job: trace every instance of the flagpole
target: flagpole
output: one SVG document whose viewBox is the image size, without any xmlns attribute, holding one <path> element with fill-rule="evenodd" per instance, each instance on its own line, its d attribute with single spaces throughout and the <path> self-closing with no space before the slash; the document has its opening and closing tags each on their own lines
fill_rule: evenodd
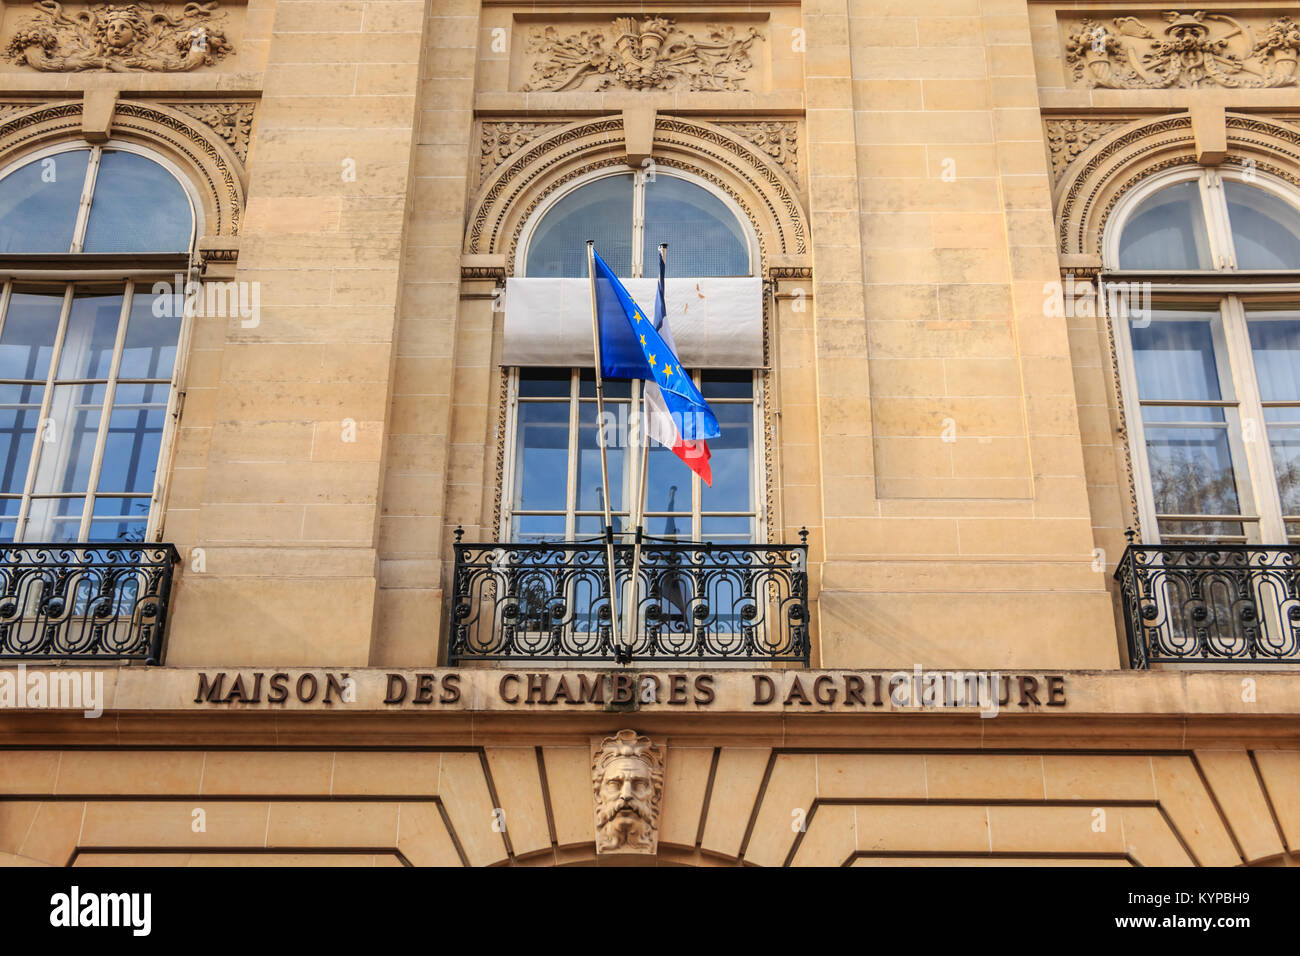
<svg viewBox="0 0 1300 956">
<path fill-rule="evenodd" d="M 635 533 L 631 574 L 631 607 L 629 618 L 634 627 L 638 602 L 639 576 L 648 468 L 648 452 L 649 444 L 646 426 L 645 383 L 642 383 L 640 408 L 638 416 L 638 438 L 640 445 L 640 462 L 635 519 Z M 660 243 L 658 247 L 661 278 L 665 272 L 667 243 Z"/>
<path fill-rule="evenodd" d="M 615 554 L 611 512 L 607 455 L 604 431 L 604 408 L 601 352 L 595 275 L 594 270 L 594 240 L 588 240 L 586 244 L 591 287 L 595 382 L 597 407 L 597 429 L 601 468 L 608 590 L 610 605 L 611 637 L 614 648 L 618 651 L 623 647 L 619 636 Z"/>
</svg>

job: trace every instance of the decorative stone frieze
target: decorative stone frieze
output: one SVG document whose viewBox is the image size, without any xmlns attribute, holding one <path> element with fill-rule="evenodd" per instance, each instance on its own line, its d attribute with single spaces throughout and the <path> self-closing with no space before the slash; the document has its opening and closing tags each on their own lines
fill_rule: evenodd
<svg viewBox="0 0 1300 956">
<path fill-rule="evenodd" d="M 1121 89 L 1197 88 L 1201 87 L 1262 88 L 1295 85 L 1300 46 L 1300 26 L 1289 16 L 1232 17 L 1226 14 L 1199 10 L 1192 12 L 1168 11 L 1163 14 L 1164 26 L 1136 16 L 1115 16 L 1107 23 L 1087 17 L 1065 26 L 1064 57 L 1076 83 L 1082 86 Z"/>
<path fill-rule="evenodd" d="M 525 54 L 531 60 L 529 77 L 521 89 L 528 91 L 593 91 L 617 88 L 638 90 L 733 91 L 754 89 L 751 47 L 763 37 L 754 25 L 681 25 L 675 20 L 657 16 L 648 18 L 616 17 L 607 25 L 596 25 L 564 35 L 553 25 L 533 29 L 525 43 Z"/>
<path fill-rule="evenodd" d="M 39 0 L 33 6 L 35 12 L 18 22 L 4 51 L 8 61 L 45 72 L 111 71 L 186 72 L 213 65 L 234 50 L 224 31 L 225 14 L 218 11 L 218 2 L 192 2 L 173 7 L 143 2 L 81 5 L 67 9 L 55 0 Z"/>
</svg>

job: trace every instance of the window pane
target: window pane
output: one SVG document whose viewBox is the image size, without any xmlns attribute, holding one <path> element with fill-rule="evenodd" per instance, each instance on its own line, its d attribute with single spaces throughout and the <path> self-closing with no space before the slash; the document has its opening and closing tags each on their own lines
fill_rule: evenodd
<svg viewBox="0 0 1300 956">
<path fill-rule="evenodd" d="M 602 511 L 604 507 L 600 455 L 596 429 L 597 411 L 595 402 L 582 402 L 579 409 L 577 510 L 586 511 Z M 623 492 L 625 448 L 608 447 L 607 452 L 611 507 L 616 510 L 624 508 Z M 607 439 L 612 439 L 618 430 L 611 428 Z M 617 415 L 617 410 L 607 409 L 606 415 Z"/>
<path fill-rule="evenodd" d="M 1250 310 L 1248 314 L 1248 325 L 1261 401 L 1300 401 L 1300 317 L 1295 312 Z"/>
<path fill-rule="evenodd" d="M 1280 270 L 1300 269 L 1300 210 L 1265 190 L 1237 182 L 1224 182 L 1224 188 L 1238 269 L 1247 270 Z"/>
<path fill-rule="evenodd" d="M 0 492 L 18 494 L 23 492 L 39 418 L 44 387 L 31 385 L 0 385 Z"/>
<path fill-rule="evenodd" d="M 754 390 L 753 385 L 754 372 L 748 370 L 706 370 L 701 373 L 700 391 L 705 399 L 724 398 L 741 398 L 752 399 Z"/>
<path fill-rule="evenodd" d="M 83 249 L 87 252 L 186 252 L 191 246 L 192 216 L 188 199 L 183 188 L 173 175 L 157 163 L 137 154 L 107 149 L 101 157 Z"/>
<path fill-rule="evenodd" d="M 62 293 L 15 292 L 11 296 L 0 339 L 0 378 L 46 380 L 64 298 Z"/>
<path fill-rule="evenodd" d="M 586 240 L 594 240 L 596 250 L 617 276 L 631 276 L 633 216 L 633 175 L 621 174 L 599 179 L 577 189 L 560 199 L 545 215 L 537 227 L 529 244 L 525 274 L 530 277 L 584 277 L 588 275 Z"/>
<path fill-rule="evenodd" d="M 1211 268 L 1208 240 L 1198 185 L 1194 181 L 1180 183 L 1161 190 L 1141 203 L 1124 227 L 1119 246 L 1119 266 L 1123 269 L 1167 269 L 1186 270 Z"/>
<path fill-rule="evenodd" d="M 145 378 L 170 379 L 174 368 L 184 303 L 183 297 L 170 294 L 154 296 L 147 285 L 138 284 L 134 290 L 119 374 L 119 378 Z"/>
<path fill-rule="evenodd" d="M 21 499 L 0 499 L 0 541 L 7 542 L 12 542 L 15 537 L 17 526 L 17 518 L 21 505 Z"/>
<path fill-rule="evenodd" d="M 631 395 L 631 381 L 626 379 L 602 379 L 602 388 L 605 400 L 629 399 Z M 596 395 L 594 369 L 583 369 L 579 375 L 579 397 L 595 399 Z"/>
<path fill-rule="evenodd" d="M 731 544 L 752 542 L 754 538 L 753 529 L 753 517 L 712 517 L 705 514 L 702 519 L 702 540 L 720 544 Z"/>
<path fill-rule="evenodd" d="M 1265 408 L 1265 416 L 1272 458 L 1276 475 L 1282 510 L 1285 515 L 1300 515 L 1300 408 L 1284 408 Z"/>
<path fill-rule="evenodd" d="M 747 404 L 726 404 L 712 406 L 720 425 L 721 433 L 719 437 L 707 440 L 711 453 L 712 487 L 705 486 L 701 488 L 703 511 L 748 511 L 753 508 L 752 491 L 753 433 L 753 405 Z"/>
<path fill-rule="evenodd" d="M 32 500 L 27 524 L 23 539 L 28 542 L 44 542 L 59 543 L 77 541 L 84 502 L 83 498 L 61 499 L 38 498 Z"/>
<path fill-rule="evenodd" d="M 689 517 L 692 507 L 692 482 L 693 474 L 684 462 L 668 448 L 652 442 L 649 448 L 647 471 L 646 511 L 654 512 L 674 512 L 687 515 L 679 530 L 674 532 L 651 532 L 656 534 L 669 533 L 691 534 L 691 523 Z"/>
<path fill-rule="evenodd" d="M 1173 321 L 1162 317 L 1144 327 L 1133 326 L 1131 332 L 1140 400 L 1219 400 L 1221 396 L 1212 329 L 1213 313 L 1200 313 L 1204 317 L 1192 318 L 1198 313 L 1162 313 L 1181 316 Z"/>
<path fill-rule="evenodd" d="M 570 407 L 568 403 L 538 403 L 520 402 L 518 408 L 518 424 L 514 474 L 515 480 L 512 510 L 564 510 L 566 506 L 565 482 L 567 474 Z"/>
<path fill-rule="evenodd" d="M 159 458 L 163 428 L 166 418 L 165 390 L 160 386 L 122 384 L 117 387 L 110 417 L 97 492 L 126 492 L 152 495 Z"/>
<path fill-rule="evenodd" d="M 112 357 L 123 301 L 122 294 L 102 294 L 81 292 L 75 295 L 70 312 L 67 331 L 60 355 L 57 378 L 61 380 L 93 378 L 106 379 L 110 372 Z"/>
<path fill-rule="evenodd" d="M 669 242 L 666 275 L 682 277 L 750 275 L 748 243 L 741 224 L 723 201 L 703 187 L 671 175 L 658 175 L 647 181 L 644 238 L 644 275 L 658 276 L 657 248 L 660 243 Z"/>
<path fill-rule="evenodd" d="M 531 397 L 566 397 L 570 396 L 571 374 L 569 369 L 521 369 L 519 373 L 519 393 L 520 398 Z"/>
<path fill-rule="evenodd" d="M 104 393 L 104 385 L 64 385 L 55 387 L 50 409 L 50 422 L 41 432 L 39 454 L 34 489 L 38 495 L 87 491 Z"/>
<path fill-rule="evenodd" d="M 150 498 L 102 498 L 96 500 L 88 534 L 88 541 L 114 541 L 143 542 L 145 538 L 150 502 Z"/>
<path fill-rule="evenodd" d="M 511 541 L 524 543 L 563 540 L 565 536 L 565 516 L 525 515 L 517 515 L 513 517 Z"/>
<path fill-rule="evenodd" d="M 646 533 L 653 536 L 690 540 L 692 533 L 692 518 L 688 513 L 676 515 L 648 515 L 645 521 Z"/>
<path fill-rule="evenodd" d="M 88 163 L 89 151 L 75 150 L 55 154 L 22 166 L 0 181 L 0 252 L 17 253 L 66 253 L 70 250 Z"/>
<path fill-rule="evenodd" d="M 581 538 L 599 537 L 604 535 L 604 520 L 603 515 L 579 515 L 576 520 L 576 537 Z M 627 515 L 611 514 L 611 520 L 616 534 L 620 535 L 629 530 Z"/>
<path fill-rule="evenodd" d="M 1236 483 L 1226 427 L 1212 428 L 1190 427 L 1167 427 L 1147 425 L 1145 431 L 1154 495 L 1156 511 L 1163 514 L 1209 515 L 1232 515 L 1240 513 Z"/>
</svg>

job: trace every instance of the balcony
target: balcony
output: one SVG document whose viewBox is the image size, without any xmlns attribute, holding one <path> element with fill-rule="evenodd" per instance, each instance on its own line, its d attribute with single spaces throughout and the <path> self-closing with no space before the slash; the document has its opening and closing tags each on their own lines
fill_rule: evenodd
<svg viewBox="0 0 1300 956">
<path fill-rule="evenodd" d="M 160 663 L 177 549 L 169 544 L 89 544 L 27 544 L 0 546 L 0 660 L 120 662 L 138 660 L 150 664 Z"/>
<path fill-rule="evenodd" d="M 463 543 L 457 528 L 448 658 L 449 666 L 472 661 L 528 661 L 544 664 L 579 663 L 682 662 L 808 663 L 810 652 L 806 531 L 799 545 L 726 545 L 647 539 L 642 543 L 635 610 L 630 608 L 633 545 L 614 545 L 620 601 L 619 645 L 613 641 L 604 539 L 538 544 Z"/>
<path fill-rule="evenodd" d="M 1263 665 L 1300 664 L 1300 548 L 1245 545 L 1128 545 L 1114 576 L 1119 585 L 1132 668 L 1147 668 L 1156 663 L 1180 663 L 1216 666 L 1240 664 Z"/>
</svg>

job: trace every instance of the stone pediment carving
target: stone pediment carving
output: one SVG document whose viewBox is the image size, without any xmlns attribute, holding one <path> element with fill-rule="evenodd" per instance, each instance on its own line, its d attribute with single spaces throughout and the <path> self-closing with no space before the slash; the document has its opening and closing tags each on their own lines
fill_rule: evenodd
<svg viewBox="0 0 1300 956">
<path fill-rule="evenodd" d="M 1151 24 L 1135 16 L 1114 17 L 1109 25 L 1086 18 L 1065 28 L 1064 56 L 1077 85 L 1121 89 L 1196 88 L 1200 87 L 1255 88 L 1290 86 L 1297 84 L 1297 60 L 1300 55 L 1300 26 L 1289 16 L 1242 18 L 1199 10 L 1191 13 L 1172 11 L 1163 13 L 1164 24 Z"/>
<path fill-rule="evenodd" d="M 733 91 L 753 89 L 751 47 L 763 37 L 755 26 L 711 25 L 692 29 L 665 17 L 617 17 L 606 27 L 597 26 L 564 36 L 553 26 L 536 29 L 527 38 L 524 51 L 532 59 L 530 76 L 521 89 L 525 91 L 591 91 L 619 88 L 638 90 Z"/>
<path fill-rule="evenodd" d="M 594 752 L 592 762 L 592 778 L 595 807 L 595 838 L 597 854 L 629 853 L 653 854 L 657 851 L 664 782 L 664 760 L 662 751 L 648 737 L 639 735 L 634 730 L 626 729 L 600 741 Z"/>
<path fill-rule="evenodd" d="M 89 5 L 68 13 L 57 0 L 37 0 L 34 13 L 18 23 L 4 53 L 11 62 L 48 72 L 109 71 L 185 72 L 211 65 L 234 50 L 223 32 L 224 13 L 217 12 L 217 2 L 189 2 L 182 6 L 166 7 L 145 2 Z"/>
</svg>

